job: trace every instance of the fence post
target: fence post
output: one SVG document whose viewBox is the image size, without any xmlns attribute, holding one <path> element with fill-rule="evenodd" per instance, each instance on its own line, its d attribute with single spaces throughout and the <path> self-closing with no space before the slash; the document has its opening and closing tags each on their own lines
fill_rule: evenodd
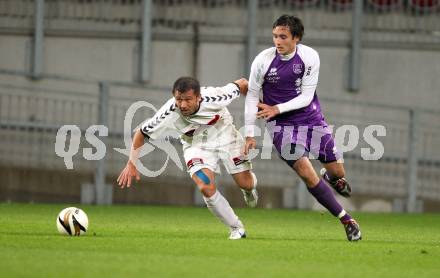
<svg viewBox="0 0 440 278">
<path fill-rule="evenodd" d="M 140 82 L 146 82 L 150 81 L 151 77 L 151 55 L 152 33 L 152 29 L 151 25 L 152 17 L 152 0 L 142 0 L 142 16 L 141 20 L 142 24 L 141 35 L 140 63 L 139 65 L 140 77 Z"/>
<path fill-rule="evenodd" d="M 44 0 L 36 0 L 34 3 L 35 7 L 34 24 L 34 36 L 32 52 L 31 75 L 32 79 L 37 79 L 41 78 L 43 65 L 43 61 L 44 25 L 44 11 L 45 7 Z"/>
<path fill-rule="evenodd" d="M 360 76 L 360 59 L 361 43 L 362 23 L 363 5 L 363 1 L 359 0 L 354 0 L 353 3 L 352 19 L 351 46 L 350 52 L 349 71 L 348 75 L 349 79 L 348 89 L 353 92 L 359 90 Z"/>
<path fill-rule="evenodd" d="M 419 111 L 412 109 L 409 112 L 409 118 L 410 122 L 409 131 L 409 140 L 408 159 L 407 179 L 408 185 L 407 208 L 407 212 L 413 213 L 417 211 L 417 200 L 418 164 L 418 151 L 419 125 Z"/>
<path fill-rule="evenodd" d="M 105 156 L 101 160 L 97 161 L 97 166 L 95 172 L 95 201 L 97 205 L 104 204 L 112 204 L 112 196 L 111 192 L 112 188 L 108 188 L 105 181 L 106 175 L 106 167 Z M 109 85 L 105 82 L 99 82 L 99 92 L 98 115 L 98 121 L 100 125 L 108 126 L 108 111 Z M 106 144 L 106 136 L 100 139 Z"/>
<path fill-rule="evenodd" d="M 247 24 L 247 36 L 246 55 L 245 68 L 244 72 L 247 79 L 250 73 L 250 69 L 253 59 L 255 58 L 257 46 L 257 26 L 258 20 L 257 22 L 258 10 L 258 1 L 248 1 L 247 8 L 248 17 Z"/>
</svg>

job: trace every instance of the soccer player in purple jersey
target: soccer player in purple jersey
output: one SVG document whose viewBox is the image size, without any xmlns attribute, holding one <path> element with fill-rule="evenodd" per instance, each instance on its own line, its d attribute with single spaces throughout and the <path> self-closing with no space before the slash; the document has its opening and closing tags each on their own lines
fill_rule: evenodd
<svg viewBox="0 0 440 278">
<path fill-rule="evenodd" d="M 349 241 L 356 241 L 361 239 L 361 233 L 358 224 L 343 208 L 335 198 L 333 192 L 327 184 L 331 185 L 338 193 L 345 197 L 350 197 L 351 189 L 344 177 L 345 173 L 343 165 L 337 150 L 330 130 L 324 118 L 316 92 L 318 80 L 320 62 L 318 53 L 313 49 L 300 43 L 304 33 L 304 27 L 300 19 L 293 16 L 283 15 L 273 23 L 273 41 L 275 46 L 267 49 L 258 54 L 252 64 L 245 107 L 246 138 L 245 149 L 245 154 L 257 146 L 254 137 L 255 122 L 258 117 L 268 121 L 266 126 L 272 136 L 273 144 L 284 161 L 300 176 L 315 199 L 335 216 L 339 218 L 344 227 Z M 310 157 L 315 157 L 325 166 L 321 171 L 322 178 L 316 173 L 310 161 Z M 263 102 L 258 101 L 261 91 L 263 96 Z"/>
</svg>

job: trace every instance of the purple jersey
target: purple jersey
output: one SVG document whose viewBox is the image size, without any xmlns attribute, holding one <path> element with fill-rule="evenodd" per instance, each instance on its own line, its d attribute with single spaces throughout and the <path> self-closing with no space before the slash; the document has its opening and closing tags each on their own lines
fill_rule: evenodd
<svg viewBox="0 0 440 278">
<path fill-rule="evenodd" d="M 297 51 L 291 60 L 282 60 L 280 55 L 277 53 L 264 77 L 263 88 L 263 103 L 270 105 L 275 105 L 288 102 L 298 97 L 302 92 L 302 80 L 306 72 L 305 64 Z M 305 107 L 295 110 L 285 112 L 272 119 L 277 121 L 277 124 L 282 125 L 300 125 L 305 126 L 322 125 L 323 116 L 321 112 L 320 104 L 315 91 L 312 101 Z"/>
<path fill-rule="evenodd" d="M 253 126 L 255 125 L 257 109 L 256 106 L 259 100 L 260 95 L 262 94 L 264 103 L 270 105 L 276 105 L 281 113 L 274 118 L 281 125 L 311 126 L 318 125 L 325 125 L 319 102 L 316 93 L 316 89 L 318 82 L 319 70 L 320 62 L 318 53 L 313 49 L 302 44 L 298 44 L 294 53 L 283 55 L 278 54 L 276 48 L 272 47 L 262 51 L 255 59 L 252 65 L 249 80 L 249 87 L 246 99 L 245 114 L 246 136 L 254 136 Z"/>
<path fill-rule="evenodd" d="M 253 137 L 257 110 L 256 106 L 259 100 L 260 93 L 263 97 L 263 103 L 278 107 L 280 114 L 270 120 L 266 128 L 270 129 L 275 128 L 271 132 L 274 146 L 284 160 L 290 163 L 297 159 L 292 153 L 303 155 L 311 155 L 325 163 L 336 161 L 339 157 L 330 130 L 324 119 L 316 92 L 318 81 L 320 61 L 318 53 L 310 47 L 298 44 L 295 52 L 287 55 L 280 55 L 274 47 L 262 51 L 255 59 L 252 65 L 249 81 L 249 88 L 246 100 L 245 114 L 246 136 Z"/>
</svg>

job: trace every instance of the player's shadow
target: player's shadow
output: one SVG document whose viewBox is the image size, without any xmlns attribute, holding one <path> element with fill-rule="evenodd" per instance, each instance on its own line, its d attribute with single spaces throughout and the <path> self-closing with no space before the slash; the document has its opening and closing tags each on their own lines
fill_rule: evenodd
<svg viewBox="0 0 440 278">
<path fill-rule="evenodd" d="M 182 234 L 175 232 L 170 233 L 161 233 L 160 236 L 153 233 L 139 234 L 134 235 L 130 234 L 130 238 L 162 239 L 167 240 L 172 239 L 189 240 L 193 239 L 198 241 L 203 240 L 228 240 L 226 235 L 224 233 L 200 234 Z M 250 242 L 261 242 L 265 241 L 270 242 L 332 242 L 336 243 L 343 242 L 347 242 L 347 238 L 329 238 L 323 237 L 319 238 L 303 237 L 282 237 L 260 236 L 254 234 L 244 239 L 239 240 L 241 241 Z M 440 245 L 440 241 L 419 241 L 385 240 L 363 238 L 361 241 L 351 243 L 383 246 L 384 244 L 393 245 L 403 245 L 426 246 L 433 247 L 431 246 Z M 32 232 L 32 233 L 24 231 L 6 231 L 1 234 L 5 236 L 15 236 L 37 238 L 56 239 L 58 238 L 71 237 L 54 232 Z M 85 234 L 80 236 L 80 238 L 92 238 L 96 237 L 101 238 L 127 238 L 128 234 L 118 234 L 101 232 L 100 234 L 93 231 L 89 231 Z"/>
<path fill-rule="evenodd" d="M 265 236 L 254 236 L 244 239 L 247 241 L 286 241 L 307 242 L 305 241 L 312 242 L 347 242 L 347 239 L 343 238 L 320 238 L 298 237 L 288 237 L 284 238 Z M 357 243 L 361 244 L 363 243 L 371 245 L 372 244 L 382 245 L 386 244 L 397 245 L 413 245 L 418 246 L 422 245 L 427 246 L 440 245 L 440 241 L 409 241 L 387 240 L 383 240 L 371 239 L 373 240 L 363 238 L 362 240 L 355 242 L 351 242 L 356 244 Z"/>
<path fill-rule="evenodd" d="M 321 242 L 336 241 L 334 242 L 342 241 L 341 239 L 331 238 L 318 238 L 298 237 L 286 237 L 280 238 L 280 237 L 260 236 L 251 236 L 253 237 L 248 237 L 244 240 L 255 241 L 293 241 L 302 242 L 307 241 L 312 242 L 316 242 L 323 241 Z"/>
<path fill-rule="evenodd" d="M 6 232 L 2 232 L 2 235 L 11 236 L 30 237 L 39 237 L 39 238 L 43 237 L 47 237 L 47 238 L 51 237 L 55 237 L 64 236 L 56 232 L 32 232 L 34 233 L 26 232 L 12 231 L 8 231 Z"/>
</svg>

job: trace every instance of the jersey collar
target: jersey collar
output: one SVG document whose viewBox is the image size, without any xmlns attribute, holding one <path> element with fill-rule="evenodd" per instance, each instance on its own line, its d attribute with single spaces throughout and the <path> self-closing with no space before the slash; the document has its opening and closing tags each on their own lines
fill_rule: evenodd
<svg viewBox="0 0 440 278">
<path fill-rule="evenodd" d="M 284 55 L 278 53 L 279 57 L 280 55 L 280 60 L 285 61 L 287 61 L 293 58 L 295 55 L 297 51 L 298 47 L 298 44 L 295 48 L 295 51 L 289 54 L 285 55 Z"/>
</svg>

